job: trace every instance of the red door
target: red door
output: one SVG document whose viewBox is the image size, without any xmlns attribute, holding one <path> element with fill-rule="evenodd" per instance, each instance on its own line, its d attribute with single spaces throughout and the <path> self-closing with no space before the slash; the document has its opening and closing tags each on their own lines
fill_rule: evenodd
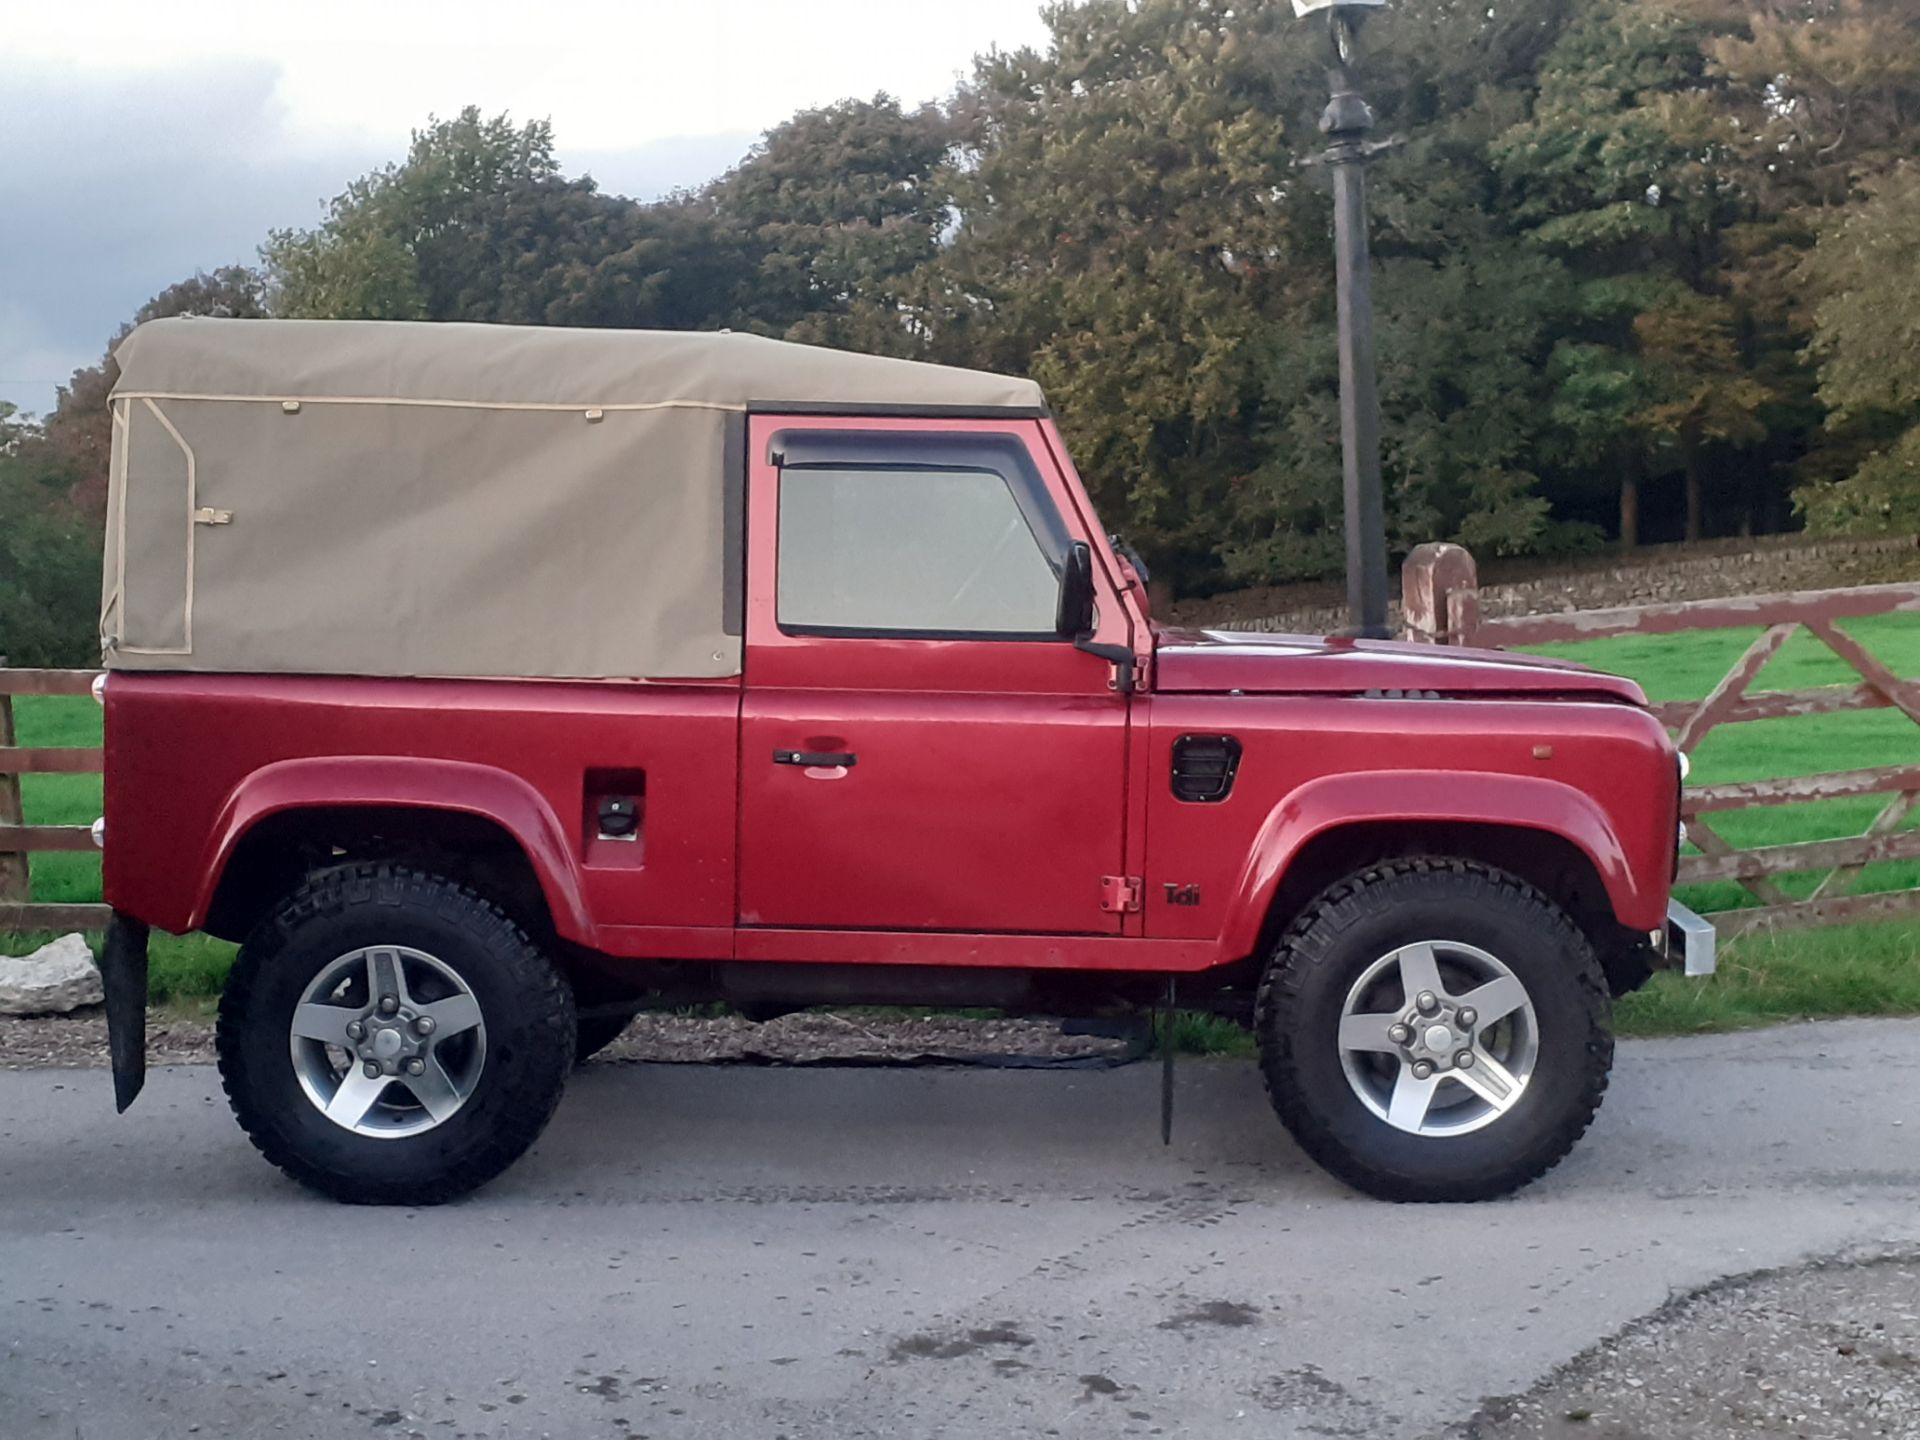
<svg viewBox="0 0 1920 1440">
<path fill-rule="evenodd" d="M 757 417 L 750 442 L 746 688 L 741 735 L 739 914 L 741 926 L 1074 934 L 1118 933 L 1121 916 L 1102 909 L 1102 879 L 1123 870 L 1128 701 L 1113 688 L 1113 666 L 1057 637 L 1052 624 L 1061 555 L 1081 531 L 1072 497 L 1030 421 L 912 421 Z M 1098 576 L 1101 641 L 1128 643 L 1130 622 L 1104 574 Z"/>
</svg>

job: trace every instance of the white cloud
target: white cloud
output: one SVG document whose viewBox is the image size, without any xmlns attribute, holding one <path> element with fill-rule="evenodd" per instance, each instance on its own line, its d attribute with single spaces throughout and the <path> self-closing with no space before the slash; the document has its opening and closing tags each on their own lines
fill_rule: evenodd
<svg viewBox="0 0 1920 1440">
<path fill-rule="evenodd" d="M 7 198 L 0 210 L 0 398 L 44 410 L 72 367 L 94 361 L 106 337 L 154 292 L 196 270 L 250 259 L 269 228 L 314 223 L 322 201 L 363 170 L 403 153 L 411 128 L 467 105 L 553 120 L 562 163 L 612 191 L 646 198 L 703 181 L 731 166 L 759 134 L 801 109 L 886 91 L 911 104 L 945 97 L 984 49 L 1042 42 L 1036 0 L 809 0 L 554 0 L 531 8 L 521 0 L 331 0 L 326 6 L 277 0 L 88 0 L 88 4 L 22 4 L 6 6 L 4 53 L 0 53 L 0 134 L 7 136 Z"/>
<path fill-rule="evenodd" d="M 12 54 L 112 70 L 164 68 L 211 60 L 268 61 L 279 70 L 278 95 L 298 135 L 335 137 L 356 133 L 389 144 L 430 110 L 445 115 L 470 102 L 527 116 L 551 115 L 566 143 L 600 151 L 673 136 L 764 130 L 801 108 L 886 90 L 912 102 L 943 97 L 987 47 L 1036 43 L 1044 36 L 1036 0 L 971 0 L 965 5 L 908 0 L 707 0 L 563 0 L 531 8 L 521 0 L 331 0 L 326 6 L 207 0 L 158 6 L 148 0 L 95 0 L 83 6 L 24 6 L 7 29 Z"/>
</svg>

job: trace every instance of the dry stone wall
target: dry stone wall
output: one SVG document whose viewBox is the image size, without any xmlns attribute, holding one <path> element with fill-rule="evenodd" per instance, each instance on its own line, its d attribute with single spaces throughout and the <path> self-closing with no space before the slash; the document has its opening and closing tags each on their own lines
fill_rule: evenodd
<svg viewBox="0 0 1920 1440">
<path fill-rule="evenodd" d="M 1481 569 L 1481 613 L 1487 617 L 1525 615 L 1920 580 L 1920 535 L 1868 539 L 1809 541 L 1802 537 L 1728 540 L 1647 548 L 1625 558 L 1617 555 L 1564 562 L 1492 562 Z M 1321 634 L 1347 626 L 1343 594 L 1337 583 L 1266 588 L 1178 602 L 1155 613 L 1174 624 L 1259 632 Z M 1400 620 L 1396 595 L 1390 621 L 1398 631 Z"/>
</svg>

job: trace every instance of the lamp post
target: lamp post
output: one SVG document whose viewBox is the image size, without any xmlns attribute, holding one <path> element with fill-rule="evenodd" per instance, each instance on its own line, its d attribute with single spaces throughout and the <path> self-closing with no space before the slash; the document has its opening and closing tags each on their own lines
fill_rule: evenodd
<svg viewBox="0 0 1920 1440">
<path fill-rule="evenodd" d="M 1291 0 L 1297 18 L 1327 23 L 1331 37 L 1330 101 L 1318 122 L 1329 143 L 1320 160 L 1330 169 L 1334 197 L 1344 515 L 1348 605 L 1352 634 L 1368 638 L 1387 638 L 1387 562 L 1380 457 L 1380 420 L 1373 338 L 1364 162 L 1379 148 L 1366 140 L 1375 120 L 1372 111 L 1352 86 L 1358 30 L 1369 12 L 1383 6 L 1387 0 Z"/>
</svg>

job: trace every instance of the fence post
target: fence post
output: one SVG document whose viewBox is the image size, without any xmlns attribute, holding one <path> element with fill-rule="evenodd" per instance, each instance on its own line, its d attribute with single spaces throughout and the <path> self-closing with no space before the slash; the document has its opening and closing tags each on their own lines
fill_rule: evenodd
<svg viewBox="0 0 1920 1440">
<path fill-rule="evenodd" d="M 1477 568 L 1469 551 L 1456 544 L 1430 541 L 1414 548 L 1402 568 L 1402 606 L 1405 637 L 1410 640 L 1438 644 L 1468 644 L 1478 623 Z"/>
<path fill-rule="evenodd" d="M 0 904 L 25 903 L 30 899 L 28 857 L 23 853 L 0 851 Z M 0 826 L 20 826 L 24 824 L 20 781 L 17 773 L 0 773 Z M 11 747 L 17 743 L 11 696 L 0 683 L 0 747 Z M 7 658 L 0 655 L 0 681 L 4 680 Z"/>
</svg>

